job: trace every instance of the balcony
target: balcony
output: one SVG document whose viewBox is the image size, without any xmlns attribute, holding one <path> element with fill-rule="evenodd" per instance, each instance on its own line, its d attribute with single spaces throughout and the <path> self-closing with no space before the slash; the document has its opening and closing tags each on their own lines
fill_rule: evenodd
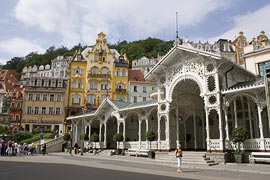
<svg viewBox="0 0 270 180">
<path fill-rule="evenodd" d="M 88 79 L 95 78 L 93 79 L 100 78 L 111 78 L 111 74 L 99 74 L 101 73 L 97 74 L 88 73 L 87 79 L 88 77 Z"/>
<path fill-rule="evenodd" d="M 121 93 L 125 94 L 127 92 L 126 89 L 118 88 L 116 88 L 116 93 Z"/>
</svg>

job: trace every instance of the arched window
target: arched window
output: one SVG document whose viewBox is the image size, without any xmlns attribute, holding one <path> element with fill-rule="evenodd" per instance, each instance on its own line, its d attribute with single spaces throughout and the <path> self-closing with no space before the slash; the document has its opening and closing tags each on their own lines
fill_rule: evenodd
<svg viewBox="0 0 270 180">
<path fill-rule="evenodd" d="M 101 74 L 104 76 L 107 76 L 108 72 L 108 69 L 104 68 L 101 70 Z"/>
<path fill-rule="evenodd" d="M 78 88 L 81 89 L 83 88 L 83 84 L 80 80 L 78 83 Z"/>
<path fill-rule="evenodd" d="M 72 84 L 72 88 L 76 88 L 76 81 L 73 81 Z"/>
<path fill-rule="evenodd" d="M 79 67 L 78 67 L 74 69 L 74 74 L 82 74 L 82 69 Z"/>
<path fill-rule="evenodd" d="M 93 81 L 95 82 L 90 82 L 90 90 L 97 90 L 97 82 Z"/>
<path fill-rule="evenodd" d="M 91 105 L 95 105 L 96 99 L 96 97 L 92 95 L 90 96 L 88 96 L 87 99 L 89 104 Z"/>
<path fill-rule="evenodd" d="M 94 67 L 94 69 L 93 67 L 91 71 L 92 75 L 98 75 L 98 73 L 99 73 L 97 68 Z"/>
<path fill-rule="evenodd" d="M 119 68 L 116 73 L 116 77 L 117 75 L 118 77 L 121 76 L 121 72 Z"/>
<path fill-rule="evenodd" d="M 72 98 L 72 103 L 80 104 L 81 98 L 81 96 L 76 94 L 77 95 L 73 95 Z"/>
<path fill-rule="evenodd" d="M 125 89 L 125 84 L 121 82 L 122 83 L 117 83 L 117 89 Z"/>
<path fill-rule="evenodd" d="M 122 76 L 125 77 L 126 77 L 126 72 L 125 68 L 122 72 Z"/>
</svg>

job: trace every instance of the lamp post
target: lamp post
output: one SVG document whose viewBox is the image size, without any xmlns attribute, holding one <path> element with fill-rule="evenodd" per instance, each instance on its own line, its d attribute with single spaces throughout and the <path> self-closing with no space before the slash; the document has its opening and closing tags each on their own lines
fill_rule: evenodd
<svg viewBox="0 0 270 180">
<path fill-rule="evenodd" d="M 266 98 L 266 104 L 267 110 L 268 120 L 269 132 L 270 134 L 270 108 L 269 110 L 270 106 L 269 92 L 268 79 L 269 75 L 270 77 L 270 69 L 267 69 L 265 74 L 264 77 L 265 90 Z"/>
</svg>

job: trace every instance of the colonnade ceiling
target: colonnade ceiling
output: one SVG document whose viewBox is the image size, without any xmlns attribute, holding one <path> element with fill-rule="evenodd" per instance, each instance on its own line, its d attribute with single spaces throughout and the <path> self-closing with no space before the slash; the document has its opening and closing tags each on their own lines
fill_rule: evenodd
<svg viewBox="0 0 270 180">
<path fill-rule="evenodd" d="M 195 81 L 187 79 L 183 81 L 181 81 L 174 87 L 172 98 L 173 99 L 172 104 L 173 107 L 178 107 L 178 111 L 181 116 L 186 117 L 190 115 L 196 114 L 200 114 L 200 115 L 204 113 L 204 103 L 203 99 L 200 95 L 200 89 L 198 85 Z"/>
</svg>

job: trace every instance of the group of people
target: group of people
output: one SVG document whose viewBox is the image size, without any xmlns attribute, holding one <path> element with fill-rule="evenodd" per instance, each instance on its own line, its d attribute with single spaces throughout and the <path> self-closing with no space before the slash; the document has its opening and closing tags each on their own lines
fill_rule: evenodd
<svg viewBox="0 0 270 180">
<path fill-rule="evenodd" d="M 32 144 L 22 143 L 24 144 L 17 143 L 13 141 L 10 140 L 6 142 L 3 140 L 1 140 L 0 144 L 0 148 L 1 156 L 10 156 L 8 157 L 16 156 L 20 156 L 21 154 L 26 155 L 33 155 L 35 150 L 35 147 L 33 143 Z"/>
</svg>

